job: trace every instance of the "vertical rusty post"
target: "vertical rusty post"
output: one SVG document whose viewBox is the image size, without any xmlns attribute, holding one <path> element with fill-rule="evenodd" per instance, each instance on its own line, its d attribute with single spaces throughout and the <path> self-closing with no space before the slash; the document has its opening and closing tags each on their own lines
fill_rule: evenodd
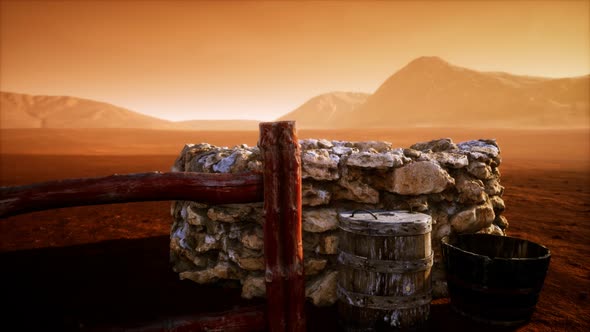
<svg viewBox="0 0 590 332">
<path fill-rule="evenodd" d="M 304 277 L 301 214 L 302 209 L 301 200 L 301 156 L 295 128 L 295 122 L 261 123 L 259 145 L 262 154 L 264 165 L 263 177 L 264 181 L 264 207 L 265 213 L 264 236 L 264 250 L 266 266 L 266 279 L 268 310 L 268 331 L 290 331 L 304 332 L 306 327 L 305 314 L 305 281 Z"/>
<path fill-rule="evenodd" d="M 277 125 L 280 132 L 279 139 L 279 147 L 281 155 L 280 183 L 282 222 L 282 236 L 286 281 L 286 316 L 288 331 L 305 331 L 306 327 L 305 314 L 305 286 L 303 262 L 302 223 L 301 180 L 301 154 L 296 133 L 295 122 L 279 122 Z"/>
<path fill-rule="evenodd" d="M 281 166 L 277 131 L 274 123 L 260 123 L 260 135 L 258 145 L 261 151 L 264 168 L 263 169 L 264 202 L 265 220 L 263 229 L 264 233 L 264 241 L 265 273 L 267 304 L 267 327 L 270 332 L 286 331 L 285 299 L 284 274 L 282 258 L 283 254 L 281 237 L 280 184 L 278 176 Z"/>
</svg>

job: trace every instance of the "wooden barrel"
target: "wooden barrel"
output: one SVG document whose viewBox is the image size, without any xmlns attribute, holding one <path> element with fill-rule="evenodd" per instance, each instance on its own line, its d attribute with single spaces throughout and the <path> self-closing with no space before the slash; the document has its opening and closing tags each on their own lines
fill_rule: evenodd
<svg viewBox="0 0 590 332">
<path fill-rule="evenodd" d="M 360 211 L 339 213 L 340 238 L 338 262 L 339 266 L 339 282 L 337 288 L 340 323 L 345 331 L 362 331 L 408 329 L 419 328 L 425 326 L 430 313 L 431 291 L 431 267 L 433 263 L 433 253 L 431 247 L 431 237 L 432 221 L 429 215 L 404 211 Z"/>
<path fill-rule="evenodd" d="M 442 252 L 444 260 L 451 303 L 453 310 L 473 320 L 494 325 L 507 326 L 518 326 L 529 321 L 534 311 L 550 262 L 550 250 L 539 244 L 519 238 L 482 234 L 466 234 L 452 237 L 443 237 L 442 242 Z"/>
</svg>

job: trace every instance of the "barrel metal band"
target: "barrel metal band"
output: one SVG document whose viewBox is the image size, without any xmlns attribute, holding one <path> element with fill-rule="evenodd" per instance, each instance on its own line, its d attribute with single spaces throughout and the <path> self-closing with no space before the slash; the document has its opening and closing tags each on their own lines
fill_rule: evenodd
<svg viewBox="0 0 590 332">
<path fill-rule="evenodd" d="M 430 304 L 431 300 L 431 288 L 424 292 L 408 296 L 381 296 L 364 294 L 352 292 L 345 289 L 339 284 L 337 286 L 337 295 L 340 300 L 351 305 L 365 308 L 386 310 L 411 309 Z"/>
<path fill-rule="evenodd" d="M 430 233 L 432 230 L 432 226 L 431 222 L 425 223 L 418 223 L 404 222 L 396 223 L 382 222 L 384 223 L 374 222 L 368 227 L 366 221 L 358 220 L 353 220 L 345 218 L 341 218 L 339 224 L 339 228 L 345 231 L 361 235 L 376 236 L 405 236 L 420 235 Z"/>
<path fill-rule="evenodd" d="M 355 255 L 341 250 L 338 257 L 338 263 L 342 264 L 348 267 L 359 270 L 364 270 L 372 272 L 385 273 L 401 273 L 425 271 L 431 268 L 433 264 L 433 258 L 434 254 L 433 252 L 428 256 L 424 258 L 406 261 L 398 260 L 383 260 L 369 259 L 365 257 Z"/>
</svg>

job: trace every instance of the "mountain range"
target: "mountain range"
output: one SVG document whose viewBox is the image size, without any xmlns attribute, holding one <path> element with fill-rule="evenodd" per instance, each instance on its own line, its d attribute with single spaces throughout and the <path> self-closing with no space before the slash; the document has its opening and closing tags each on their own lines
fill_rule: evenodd
<svg viewBox="0 0 590 332">
<path fill-rule="evenodd" d="M 174 122 L 149 116 L 106 103 L 85 99 L 66 96 L 36 96 L 24 94 L 5 92 L 0 92 L 0 128 L 4 129 L 13 128 L 123 128 L 146 129 L 189 130 L 257 130 L 259 121 L 251 120 L 195 120 Z"/>
<path fill-rule="evenodd" d="M 349 117 L 342 119 L 338 126 L 387 127 L 446 126 L 469 127 L 590 127 L 590 75 L 579 77 L 555 79 L 514 75 L 497 72 L 481 72 L 452 65 L 437 57 L 422 57 L 413 61 L 390 77 Z"/>
<path fill-rule="evenodd" d="M 296 109 L 282 116 L 277 120 L 295 120 L 299 129 L 395 127 L 515 127 L 544 128 L 553 127 L 590 128 L 590 75 L 567 78 L 550 78 L 522 76 L 499 72 L 482 72 L 453 65 L 437 57 L 421 57 L 414 60 L 388 78 L 373 94 L 354 92 L 335 92 L 323 94 L 312 98 Z M 257 130 L 257 121 L 241 120 L 198 120 L 174 122 L 148 116 L 106 103 L 65 96 L 35 96 L 0 91 L 0 128 L 129 128 L 197 130 Z"/>
</svg>

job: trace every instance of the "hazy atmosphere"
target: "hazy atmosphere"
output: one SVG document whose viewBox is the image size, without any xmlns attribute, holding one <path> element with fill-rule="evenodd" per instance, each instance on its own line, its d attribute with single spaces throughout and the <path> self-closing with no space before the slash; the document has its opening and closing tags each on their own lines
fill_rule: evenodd
<svg viewBox="0 0 590 332">
<path fill-rule="evenodd" d="M 25 94 L 71 96 L 105 102 L 144 114 L 170 120 L 217 119 L 243 119 L 272 120 L 294 110 L 314 96 L 334 91 L 373 93 L 391 75 L 416 58 L 423 56 L 437 56 L 453 64 L 481 71 L 500 71 L 522 75 L 568 77 L 590 74 L 590 6 L 588 1 L 478 1 L 374 2 L 336 1 L 317 2 L 93 1 L 2 1 L 0 15 L 0 90 Z"/>
<path fill-rule="evenodd" d="M 0 293 L 8 308 L 0 310 L 0 325 L 6 331 L 127 331 L 184 328 L 180 325 L 203 321 L 203 330 L 238 330 L 233 324 L 242 318 L 247 331 L 257 331 L 277 320 L 270 310 L 305 307 L 306 321 L 308 331 L 335 331 L 345 318 L 353 322 L 360 316 L 340 312 L 335 302 L 401 304 L 406 312 L 419 312 L 407 305 L 418 302 L 426 310 L 427 331 L 590 332 L 590 1 L 0 1 Z M 505 313 L 521 325 L 508 329 L 460 315 L 447 285 L 445 262 L 440 250 L 443 237 L 474 233 L 516 237 L 547 246 L 552 254 L 544 284 L 525 273 L 510 277 L 508 268 L 493 273 L 497 284 L 491 287 L 460 281 L 485 295 L 517 294 L 507 302 L 488 301 L 492 310 L 470 305 L 466 308 L 488 314 Z M 366 258 L 350 253 L 361 267 L 409 269 L 411 273 L 372 276 L 354 267 L 358 277 L 342 278 L 339 256 L 350 243 L 340 230 L 339 212 L 360 209 L 408 210 L 430 215 L 432 227 L 407 242 L 435 261 L 385 239 L 377 249 L 368 235 L 354 246 L 380 256 Z M 229 192 L 245 195 L 255 187 L 279 198 L 252 202 L 192 202 L 198 194 L 217 199 Z M 536 262 L 540 254 L 526 245 L 491 255 L 509 259 L 509 265 Z M 369 283 L 368 291 L 343 300 L 337 286 L 343 279 L 398 283 L 381 285 Z M 131 193 L 140 199 L 183 199 L 55 208 L 44 199 L 53 194 L 57 203 L 97 204 Z M 260 121 L 295 121 L 298 144 L 293 136 L 259 130 Z M 279 265 L 294 258 L 283 248 L 289 241 L 303 258 L 303 264 Z M 291 273 L 303 266 L 298 288 L 277 279 Z M 271 302 L 276 284 L 290 291 L 281 306 Z M 399 316 L 397 307 L 376 321 L 394 326 Z M 273 242 L 278 249 L 278 265 L 271 267 Z M 484 267 L 489 268 L 487 253 L 501 246 L 487 243 Z M 217 179 L 227 179 L 216 191 L 207 191 Z M 545 271 L 527 265 L 526 271 L 541 277 Z M 455 263 L 474 277 L 486 274 Z M 298 237 L 302 228 L 302 240 L 283 241 L 283 236 Z M 404 295 L 375 294 L 381 288 Z M 247 180 L 251 187 L 227 187 Z M 531 314 L 530 321 L 522 321 L 521 313 Z M 518 289 L 502 288 L 517 281 Z M 270 216 L 282 226 L 273 229 L 271 220 Z M 265 203 L 274 213 L 264 213 Z M 294 212 L 301 203 L 301 215 Z"/>
</svg>

